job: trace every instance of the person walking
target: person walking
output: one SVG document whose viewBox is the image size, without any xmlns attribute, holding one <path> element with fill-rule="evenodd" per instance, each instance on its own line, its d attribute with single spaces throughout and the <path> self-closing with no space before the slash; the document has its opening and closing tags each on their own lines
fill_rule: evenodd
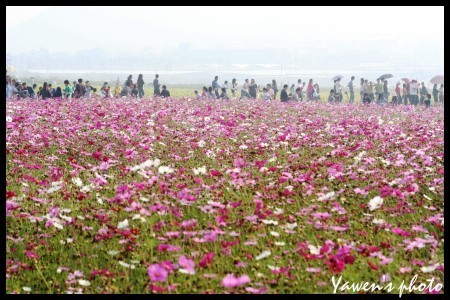
<svg viewBox="0 0 450 300">
<path fill-rule="evenodd" d="M 343 97 L 342 96 L 342 87 L 340 81 L 342 79 L 338 78 L 335 82 L 334 88 L 335 86 L 334 93 L 336 101 L 337 102 L 341 102 Z"/>
<path fill-rule="evenodd" d="M 386 101 L 388 101 L 389 94 L 390 94 L 388 90 L 388 81 L 386 80 L 384 80 L 383 85 L 383 96 Z"/>
<path fill-rule="evenodd" d="M 142 98 L 144 95 L 144 90 L 143 88 L 145 83 L 143 79 L 143 74 L 139 74 L 138 76 L 137 83 L 138 94 L 139 98 Z"/>
<path fill-rule="evenodd" d="M 428 89 L 426 87 L 424 82 L 421 83 L 420 96 L 420 105 L 423 105 L 425 99 L 428 94 Z"/>
<path fill-rule="evenodd" d="M 159 96 L 160 94 L 160 90 L 159 75 L 157 74 L 156 73 L 155 78 L 153 81 L 154 92 L 154 96 Z"/>
<path fill-rule="evenodd" d="M 439 102 L 440 104 L 444 104 L 444 84 L 441 84 L 439 91 Z"/>
<path fill-rule="evenodd" d="M 403 102 L 402 101 L 401 93 L 400 82 L 397 82 L 395 89 L 395 94 L 397 97 L 399 103 Z"/>
<path fill-rule="evenodd" d="M 314 83 L 314 100 L 316 101 L 320 101 L 320 88 L 317 82 L 315 85 Z"/>
<path fill-rule="evenodd" d="M 417 106 L 419 102 L 418 95 L 418 85 L 416 80 L 412 80 L 409 87 L 409 92 L 410 100 L 411 104 Z"/>
<path fill-rule="evenodd" d="M 215 76 L 214 80 L 212 82 L 212 87 L 214 92 L 216 96 L 217 99 L 219 96 L 218 90 L 219 86 L 218 81 L 218 76 Z"/>
<path fill-rule="evenodd" d="M 272 84 L 267 84 L 267 88 L 270 99 L 270 100 L 274 100 L 275 98 L 275 94 L 274 90 L 271 85 Z"/>
<path fill-rule="evenodd" d="M 312 101 L 313 101 L 314 97 L 313 98 L 314 92 L 313 79 L 310 79 L 307 87 L 307 100 Z"/>
<path fill-rule="evenodd" d="M 439 91 L 438 86 L 439 85 L 435 84 L 434 83 L 432 92 L 435 105 L 437 105 L 439 98 Z"/>
<path fill-rule="evenodd" d="M 250 84 L 249 83 L 249 79 L 245 79 L 245 81 L 242 87 L 241 91 L 241 95 L 240 99 L 243 99 L 244 97 L 249 99 L 250 97 L 251 99 L 251 95 L 249 93 L 249 88 Z"/>
<path fill-rule="evenodd" d="M 379 78 L 377 78 L 377 83 L 375 85 L 375 97 L 378 101 L 379 97 L 379 93 L 380 95 L 383 91 L 383 86 L 381 82 L 381 79 Z"/>
<path fill-rule="evenodd" d="M 429 108 L 431 105 L 431 94 L 427 94 L 425 97 L 424 103 L 426 106 L 426 108 Z"/>
<path fill-rule="evenodd" d="M 408 92 L 406 82 L 404 85 L 403 83 L 402 91 L 402 95 L 403 103 L 404 105 L 408 105 Z"/>
<path fill-rule="evenodd" d="M 275 100 L 276 99 L 278 90 L 276 80 L 274 79 L 272 80 L 272 84 L 271 86 L 274 91 L 274 95 L 273 99 Z"/>
<path fill-rule="evenodd" d="M 257 84 L 256 84 L 254 79 L 251 79 L 251 81 L 249 87 L 249 93 L 252 99 L 256 99 L 257 95 L 256 96 L 257 90 Z"/>
<path fill-rule="evenodd" d="M 360 81 L 360 94 L 361 100 L 363 99 L 364 95 L 367 91 L 366 90 L 365 82 L 364 78 L 361 78 Z"/>
<path fill-rule="evenodd" d="M 85 87 L 84 91 L 85 89 L 84 96 L 86 98 L 90 98 L 92 93 L 92 89 L 93 90 L 91 86 L 90 87 L 90 83 L 91 82 L 87 81 L 85 83 Z"/>
<path fill-rule="evenodd" d="M 232 98 L 236 98 L 236 94 L 238 85 L 236 79 L 237 78 L 233 78 L 232 80 L 231 89 Z"/>
<path fill-rule="evenodd" d="M 348 86 L 347 84 L 350 93 L 350 97 L 349 102 L 352 103 L 354 102 L 354 84 L 353 82 L 355 78 L 356 77 L 352 76 L 350 82 L 349 80 Z"/>
</svg>

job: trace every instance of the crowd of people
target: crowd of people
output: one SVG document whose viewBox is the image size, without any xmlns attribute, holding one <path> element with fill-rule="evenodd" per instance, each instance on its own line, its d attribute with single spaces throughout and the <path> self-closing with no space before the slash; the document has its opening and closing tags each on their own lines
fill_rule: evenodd
<svg viewBox="0 0 450 300">
<path fill-rule="evenodd" d="M 74 99 L 96 97 L 114 98 L 125 97 L 134 97 L 141 98 L 145 96 L 143 74 L 139 74 L 135 83 L 131 74 L 128 77 L 122 87 L 118 79 L 113 89 L 106 81 L 99 90 L 90 85 L 90 81 L 85 81 L 81 78 L 71 84 L 68 79 L 64 81 L 64 87 L 52 87 L 51 83 L 44 82 L 36 91 L 37 85 L 28 86 L 27 83 L 12 79 L 7 73 L 6 88 L 6 99 L 35 98 L 44 100 L 51 98 Z M 389 93 L 388 80 L 379 77 L 375 83 L 361 77 L 360 82 L 360 96 L 362 104 L 369 104 L 373 102 L 379 104 L 384 104 L 388 103 L 410 105 L 425 105 L 429 108 L 433 96 L 435 105 L 444 103 L 444 84 L 438 85 L 434 84 L 431 95 L 424 82 L 419 83 L 414 79 L 410 81 L 406 80 L 403 84 L 397 82 L 393 94 Z M 252 79 L 245 79 L 240 89 L 239 99 L 261 99 L 265 101 L 279 100 L 283 102 L 294 101 L 321 101 L 320 86 L 310 78 L 308 84 L 300 79 L 289 87 L 286 83 L 282 86 L 278 99 L 278 87 L 275 79 L 270 83 L 259 85 Z M 209 87 L 204 86 L 200 95 L 198 90 L 194 90 L 194 96 L 198 99 L 234 99 L 238 98 L 239 85 L 235 77 L 232 80 L 230 85 L 226 79 L 223 83 L 219 83 L 219 77 L 216 76 Z M 328 101 L 340 103 L 344 100 L 343 94 L 347 95 L 349 103 L 353 103 L 355 99 L 355 79 L 353 75 L 345 87 L 341 84 L 342 76 L 334 78 L 334 85 L 328 96 Z M 156 73 L 153 83 L 153 96 L 165 98 L 170 97 L 170 93 L 166 86 L 159 83 L 159 75 Z M 227 94 L 229 89 L 232 94 Z"/>
</svg>

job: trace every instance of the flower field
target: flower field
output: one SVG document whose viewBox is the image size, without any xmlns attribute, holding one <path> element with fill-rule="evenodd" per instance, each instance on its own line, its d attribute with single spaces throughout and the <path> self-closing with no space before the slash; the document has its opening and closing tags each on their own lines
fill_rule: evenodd
<svg viewBox="0 0 450 300">
<path fill-rule="evenodd" d="M 345 281 L 401 284 L 418 275 L 417 282 L 444 283 L 444 107 L 370 106 L 308 102 L 289 103 L 252 101 L 218 101 L 179 99 L 123 99 L 114 100 L 32 101 L 6 102 L 6 289 L 8 293 L 333 293 L 331 278 L 341 276 Z"/>
</svg>

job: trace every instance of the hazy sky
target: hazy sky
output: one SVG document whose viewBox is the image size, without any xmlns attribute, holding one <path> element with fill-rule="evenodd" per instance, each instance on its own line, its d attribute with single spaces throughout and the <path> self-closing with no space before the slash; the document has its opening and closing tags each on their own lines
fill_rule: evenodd
<svg viewBox="0 0 450 300">
<path fill-rule="evenodd" d="M 16 7 L 6 6 L 6 14 L 7 52 L 14 53 L 31 51 L 42 47 L 52 51 L 75 51 L 96 48 L 102 48 L 111 52 L 134 51 L 144 48 L 158 49 L 177 46 L 181 43 L 189 43 L 192 48 L 228 47 L 233 48 L 301 48 L 303 41 L 329 41 L 331 49 L 334 42 L 338 41 L 349 47 L 354 43 L 359 43 L 369 40 L 383 39 L 401 42 L 406 46 L 412 46 L 424 39 L 432 46 L 442 47 L 442 60 L 443 58 L 444 26 L 444 7 L 205 7 L 26 7 Z M 380 43 L 379 48 L 392 47 L 389 43 Z M 73 37 L 73 42 L 67 42 L 67 37 Z"/>
</svg>

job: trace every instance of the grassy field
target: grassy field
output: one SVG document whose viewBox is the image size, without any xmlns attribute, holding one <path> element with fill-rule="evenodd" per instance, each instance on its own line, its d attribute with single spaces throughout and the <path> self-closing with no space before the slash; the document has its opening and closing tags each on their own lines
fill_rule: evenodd
<svg viewBox="0 0 450 300">
<path fill-rule="evenodd" d="M 53 101 L 13 101 L 6 104 L 6 292 L 12 293 L 334 293 L 332 278 L 342 276 L 343 281 L 399 285 L 404 281 L 407 286 L 416 274 L 418 285 L 433 279 L 435 284 L 444 284 L 444 143 L 444 107 L 371 106 L 319 103 L 289 103 L 250 101 L 219 101 L 175 99 L 165 101 L 130 99 Z M 343 289 L 336 293 L 359 293 Z M 443 293 L 427 290 L 413 293 Z M 383 290 L 366 293 L 388 293 Z"/>
</svg>

